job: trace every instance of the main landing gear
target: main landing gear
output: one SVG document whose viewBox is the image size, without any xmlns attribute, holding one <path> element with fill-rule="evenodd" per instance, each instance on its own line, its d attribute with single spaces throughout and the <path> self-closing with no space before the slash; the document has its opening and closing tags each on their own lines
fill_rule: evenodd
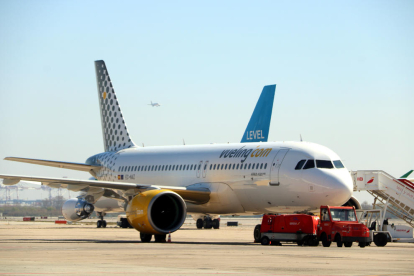
<svg viewBox="0 0 414 276">
<path fill-rule="evenodd" d="M 104 217 L 105 213 L 101 212 L 97 212 L 98 217 L 99 215 L 100 220 L 97 221 L 97 228 L 106 228 L 107 224 L 105 220 L 104 221 Z"/>
<path fill-rule="evenodd" d="M 220 225 L 220 220 L 218 219 L 212 219 L 211 217 L 207 216 L 205 216 L 203 220 L 202 218 L 197 219 L 196 224 L 197 229 L 201 229 L 204 227 L 205 229 L 209 229 L 213 228 L 215 229 L 219 229 Z"/>
<path fill-rule="evenodd" d="M 149 243 L 151 240 L 153 235 L 152 234 L 148 234 L 140 233 L 140 236 L 141 242 L 145 243 Z M 159 235 L 154 235 L 154 239 L 156 243 L 165 243 L 166 241 L 166 234 L 157 234 Z"/>
</svg>

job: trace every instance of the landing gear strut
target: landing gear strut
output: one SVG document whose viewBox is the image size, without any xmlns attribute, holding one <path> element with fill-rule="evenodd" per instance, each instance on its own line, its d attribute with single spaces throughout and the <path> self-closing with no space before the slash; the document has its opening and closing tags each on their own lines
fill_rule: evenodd
<svg viewBox="0 0 414 276">
<path fill-rule="evenodd" d="M 105 213 L 101 212 L 97 212 L 98 216 L 99 216 L 100 220 L 97 221 L 97 228 L 106 228 L 107 224 L 105 220 L 104 221 L 104 217 Z"/>
</svg>

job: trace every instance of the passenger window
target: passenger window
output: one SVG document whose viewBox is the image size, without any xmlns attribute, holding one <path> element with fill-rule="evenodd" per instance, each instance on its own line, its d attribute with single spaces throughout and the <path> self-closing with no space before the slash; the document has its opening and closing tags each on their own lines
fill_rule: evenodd
<svg viewBox="0 0 414 276">
<path fill-rule="evenodd" d="M 198 165 L 198 170 L 200 170 L 201 166 L 201 164 Z"/>
<path fill-rule="evenodd" d="M 225 166 L 225 171 L 227 168 L 227 163 Z"/>
<path fill-rule="evenodd" d="M 332 162 L 329 160 L 316 160 L 316 167 L 319 168 L 333 169 L 334 168 Z"/>
<path fill-rule="evenodd" d="M 249 163 L 248 168 L 249 169 L 251 169 L 251 163 Z"/>
<path fill-rule="evenodd" d="M 207 164 L 204 165 L 204 170 L 206 170 L 207 166 Z"/>
<path fill-rule="evenodd" d="M 221 165 L 221 170 L 223 170 L 224 164 Z"/>
<path fill-rule="evenodd" d="M 151 168 L 151 171 L 154 171 L 154 164 Z"/>
<path fill-rule="evenodd" d="M 232 169 L 234 170 L 235 169 L 235 165 L 234 163 Z"/>
<path fill-rule="evenodd" d="M 239 167 L 240 164 L 237 164 L 236 168 L 238 171 Z"/>
<path fill-rule="evenodd" d="M 121 167 L 120 168 L 119 166 L 118 171 L 121 171 Z"/>
<path fill-rule="evenodd" d="M 303 168 L 304 170 L 307 169 L 315 168 L 315 164 L 313 159 L 309 159 L 306 163 L 304 167 Z"/>
<path fill-rule="evenodd" d="M 182 170 L 182 165 L 180 165 L 179 170 Z"/>
<path fill-rule="evenodd" d="M 337 169 L 344 168 L 344 167 L 343 163 L 339 160 L 337 160 L 333 161 L 334 164 Z"/>
<path fill-rule="evenodd" d="M 267 163 L 265 163 L 264 169 L 268 168 L 267 167 Z"/>
<path fill-rule="evenodd" d="M 263 169 L 263 163 L 261 163 L 260 168 L 261 169 Z"/>
<path fill-rule="evenodd" d="M 295 170 L 301 170 L 306 161 L 307 160 L 300 160 L 297 164 L 295 168 Z"/>
<path fill-rule="evenodd" d="M 172 165 L 169 165 L 169 166 L 168 170 L 171 171 Z"/>
<path fill-rule="evenodd" d="M 212 170 L 212 168 L 213 164 L 210 164 L 210 170 Z"/>
<path fill-rule="evenodd" d="M 247 168 L 247 164 L 245 164 L 244 167 L 245 170 Z"/>
<path fill-rule="evenodd" d="M 213 170 L 217 169 L 216 168 L 216 164 L 214 164 Z"/>
</svg>

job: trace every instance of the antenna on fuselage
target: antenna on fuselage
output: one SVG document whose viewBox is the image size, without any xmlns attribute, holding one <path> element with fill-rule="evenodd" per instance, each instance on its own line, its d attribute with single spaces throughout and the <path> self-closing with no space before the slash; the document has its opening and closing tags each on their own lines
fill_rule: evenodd
<svg viewBox="0 0 414 276">
<path fill-rule="evenodd" d="M 300 135 L 300 141 L 303 142 L 303 140 L 301 134 Z"/>
<path fill-rule="evenodd" d="M 144 147 L 144 143 L 142 143 L 143 148 Z"/>
<path fill-rule="evenodd" d="M 183 137 L 183 145 L 185 145 L 185 141 Z"/>
</svg>

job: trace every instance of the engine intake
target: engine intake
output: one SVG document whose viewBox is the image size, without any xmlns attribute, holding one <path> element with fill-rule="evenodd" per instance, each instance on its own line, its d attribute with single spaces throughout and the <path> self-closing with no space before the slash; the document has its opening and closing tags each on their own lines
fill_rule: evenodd
<svg viewBox="0 0 414 276">
<path fill-rule="evenodd" d="M 346 202 L 346 203 L 341 206 L 348 206 L 352 207 L 352 206 L 356 208 L 354 209 L 362 209 L 361 205 L 357 199 L 353 196 Z"/>
<path fill-rule="evenodd" d="M 74 198 L 68 200 L 63 204 L 62 209 L 62 213 L 66 220 L 73 221 L 79 221 L 88 217 L 94 210 L 94 206 L 86 201 L 82 199 Z"/>
<path fill-rule="evenodd" d="M 131 226 L 142 233 L 149 234 L 166 234 L 178 230 L 184 222 L 186 217 L 186 205 L 181 196 L 174 192 L 167 190 L 150 190 L 139 194 L 130 201 L 127 207 L 126 212 L 127 218 Z"/>
</svg>

